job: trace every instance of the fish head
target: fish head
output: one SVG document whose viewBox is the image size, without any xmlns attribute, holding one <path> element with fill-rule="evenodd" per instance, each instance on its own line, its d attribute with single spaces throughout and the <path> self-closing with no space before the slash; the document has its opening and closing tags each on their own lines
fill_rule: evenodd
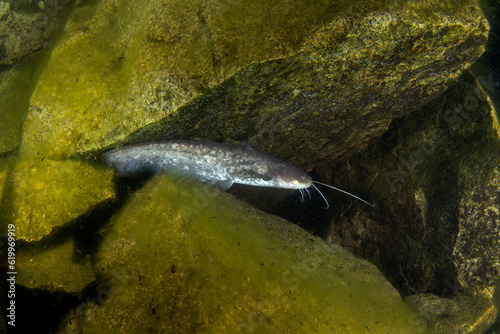
<svg viewBox="0 0 500 334">
<path fill-rule="evenodd" d="M 301 170 L 289 164 L 285 164 L 281 166 L 276 166 L 270 170 L 273 177 L 273 182 L 275 187 L 289 189 L 302 189 L 307 188 L 312 185 L 312 180 L 310 176 Z"/>
</svg>

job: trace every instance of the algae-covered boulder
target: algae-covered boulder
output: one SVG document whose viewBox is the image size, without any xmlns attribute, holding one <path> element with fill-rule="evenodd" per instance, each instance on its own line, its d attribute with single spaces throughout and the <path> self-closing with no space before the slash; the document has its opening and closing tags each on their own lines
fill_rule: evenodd
<svg viewBox="0 0 500 334">
<path fill-rule="evenodd" d="M 406 114 L 429 101 L 445 90 L 448 81 L 456 77 L 482 53 L 488 27 L 475 3 L 464 1 L 457 2 L 425 1 L 398 3 L 393 2 L 363 1 L 346 3 L 334 1 L 327 4 L 315 2 L 307 4 L 299 17 L 308 19 L 316 16 L 313 22 L 320 22 L 309 33 L 297 36 L 299 48 L 294 48 L 281 58 L 262 59 L 244 68 L 218 86 L 158 122 L 139 130 L 126 139 L 126 143 L 160 138 L 193 137 L 219 139 L 228 137 L 248 141 L 262 150 L 287 160 L 306 170 L 319 166 L 327 166 L 362 150 L 370 140 L 378 137 L 386 130 L 390 120 Z M 273 2 L 278 16 L 283 7 L 281 2 Z M 333 15 L 322 23 L 320 18 Z M 323 15 L 315 14 L 318 9 Z"/>
<path fill-rule="evenodd" d="M 6 196 L 8 200 L 6 204 L 12 211 L 11 221 L 16 227 L 16 237 L 28 241 L 36 241 L 100 205 L 109 205 L 116 197 L 113 170 L 95 167 L 83 162 L 70 160 L 62 161 L 57 161 L 41 157 L 36 160 L 27 160 L 15 164 L 9 176 L 10 186 Z"/>
<path fill-rule="evenodd" d="M 494 294 L 492 300 L 492 301 L 494 305 L 497 309 L 498 310 L 500 310 L 500 280 L 497 280 L 496 286 L 495 287 Z"/>
<path fill-rule="evenodd" d="M 473 77 L 467 73 L 454 83 L 441 98 L 429 104 L 405 118 L 395 121 L 381 140 L 361 154 L 332 169 L 330 176 L 335 184 L 342 186 L 349 183 L 353 189 L 363 189 L 378 205 L 370 211 L 362 207 L 350 206 L 343 201 L 336 201 L 337 210 L 332 211 L 332 222 L 328 237 L 379 265 L 401 291 L 412 293 L 416 291 L 430 291 L 439 296 L 450 297 L 459 294 L 480 295 L 490 299 L 494 286 L 499 277 L 499 265 L 498 202 L 500 191 L 498 184 L 498 167 L 500 163 L 499 125 L 493 108 Z"/>
<path fill-rule="evenodd" d="M 103 333 L 109 331 L 128 333 L 196 332 L 200 333 L 273 332 L 316 332 L 353 333 L 369 331 L 373 333 L 414 333 L 420 331 L 419 322 L 405 306 L 399 295 L 372 264 L 356 258 L 338 246 L 331 245 L 276 216 L 270 216 L 211 188 L 190 182 L 180 181 L 163 174 L 156 177 L 134 194 L 122 210 L 113 218 L 109 227 L 104 232 L 104 240 L 97 255 L 96 268 L 101 277 L 108 277 L 110 283 L 108 290 L 102 289 L 100 304 L 89 303 L 78 309 L 74 315 L 84 333 Z"/>
<path fill-rule="evenodd" d="M 452 299 L 440 297 L 430 294 L 416 294 L 405 298 L 405 301 L 415 313 L 420 315 L 424 319 L 429 333 L 441 333 L 445 334 L 452 333 L 486 333 L 496 319 L 497 311 L 489 299 L 462 295 Z"/>
<path fill-rule="evenodd" d="M 50 40 L 56 32 L 60 22 L 57 15 L 57 9 L 58 5 L 45 8 L 37 8 L 34 1 L 28 1 L 34 5 L 29 5 L 23 1 L 12 1 L 8 2 L 2 1 L 0 4 L 0 65 L 8 65 L 37 50 L 42 48 L 44 44 Z M 57 0 L 49 2 L 57 4 Z M 40 4 L 44 1 L 38 1 Z"/>
<path fill-rule="evenodd" d="M 500 276 L 500 215 L 498 209 L 500 205 L 500 171 L 496 167 L 486 182 L 475 189 L 464 193 L 458 208 L 458 232 L 453 253 L 453 259 L 458 271 L 458 280 L 462 286 L 476 293 L 492 297 L 496 282 Z M 500 151 L 498 162 L 500 162 Z"/>
<path fill-rule="evenodd" d="M 22 149 L 23 155 L 32 156 L 39 152 L 45 155 L 61 156 L 78 151 L 101 149 L 123 139 L 133 131 L 141 129 L 125 141 L 174 138 L 199 138 L 221 141 L 229 138 L 249 141 L 258 148 L 308 169 L 319 163 L 328 163 L 357 152 L 385 131 L 391 119 L 412 111 L 444 90 L 449 80 L 456 77 L 481 54 L 489 27 L 474 0 L 397 2 L 330 0 L 325 2 L 296 0 L 268 1 L 238 1 L 234 2 L 165 0 L 159 1 L 102 0 L 78 5 L 67 22 L 63 36 L 54 49 L 32 97 L 30 111 L 25 128 Z"/>
<path fill-rule="evenodd" d="M 0 202 L 3 198 L 4 190 L 8 180 L 9 162 L 7 159 L 0 159 Z"/>
<path fill-rule="evenodd" d="M 93 268 L 91 267 L 89 259 L 76 263 L 74 260 L 74 241 L 70 239 L 61 244 L 53 247 L 38 249 L 24 248 L 17 252 L 16 263 L 18 274 L 16 277 L 16 283 L 27 288 L 37 289 L 41 289 L 52 292 L 60 290 L 71 293 L 78 293 L 91 282 L 95 280 Z"/>
<path fill-rule="evenodd" d="M 18 148 L 22 137 L 22 127 L 29 108 L 29 100 L 38 78 L 39 66 L 44 63 L 39 60 L 44 56 L 43 52 L 34 52 L 38 50 L 47 50 L 51 40 L 69 13 L 59 9 L 70 1 L 58 1 L 51 1 L 43 8 L 37 7 L 37 3 L 42 4 L 48 1 L 18 1 L 0 2 L 0 121 L 0 154 Z"/>
<path fill-rule="evenodd" d="M 35 75 L 38 63 L 32 60 L 17 64 L 0 71 L 0 132 L 0 154 L 5 152 L 12 151 L 20 145 L 22 134 L 22 126 L 29 108 L 29 98 L 34 87 Z"/>
</svg>

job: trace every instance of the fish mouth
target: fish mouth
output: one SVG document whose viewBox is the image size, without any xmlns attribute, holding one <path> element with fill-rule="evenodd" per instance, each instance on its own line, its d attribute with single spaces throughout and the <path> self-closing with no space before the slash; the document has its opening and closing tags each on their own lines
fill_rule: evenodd
<svg viewBox="0 0 500 334">
<path fill-rule="evenodd" d="M 298 180 L 294 180 L 285 183 L 293 189 L 302 189 L 309 188 L 313 184 L 312 180 L 310 181 Z"/>
</svg>

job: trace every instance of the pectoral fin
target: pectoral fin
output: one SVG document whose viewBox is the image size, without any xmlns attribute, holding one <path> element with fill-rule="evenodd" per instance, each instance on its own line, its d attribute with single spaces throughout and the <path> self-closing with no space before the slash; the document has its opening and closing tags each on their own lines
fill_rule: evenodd
<svg viewBox="0 0 500 334">
<path fill-rule="evenodd" d="M 216 182 L 215 181 L 214 185 L 217 189 L 221 191 L 225 191 L 229 189 L 232 185 L 234 182 L 231 180 L 220 180 Z"/>
</svg>

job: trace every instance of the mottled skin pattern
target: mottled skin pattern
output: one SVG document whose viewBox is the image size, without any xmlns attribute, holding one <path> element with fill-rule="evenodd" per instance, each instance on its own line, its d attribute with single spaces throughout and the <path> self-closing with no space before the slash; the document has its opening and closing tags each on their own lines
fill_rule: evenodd
<svg viewBox="0 0 500 334">
<path fill-rule="evenodd" d="M 203 182 L 212 183 L 224 190 L 229 188 L 233 183 L 290 189 L 303 189 L 312 185 L 311 177 L 299 169 L 273 156 L 253 150 L 249 145 L 238 147 L 208 141 L 186 140 L 164 141 L 142 143 L 126 146 L 104 153 L 103 157 L 107 165 L 116 169 L 120 177 L 130 178 L 142 175 L 155 173 L 161 170 L 170 171 L 195 178 Z"/>
</svg>

